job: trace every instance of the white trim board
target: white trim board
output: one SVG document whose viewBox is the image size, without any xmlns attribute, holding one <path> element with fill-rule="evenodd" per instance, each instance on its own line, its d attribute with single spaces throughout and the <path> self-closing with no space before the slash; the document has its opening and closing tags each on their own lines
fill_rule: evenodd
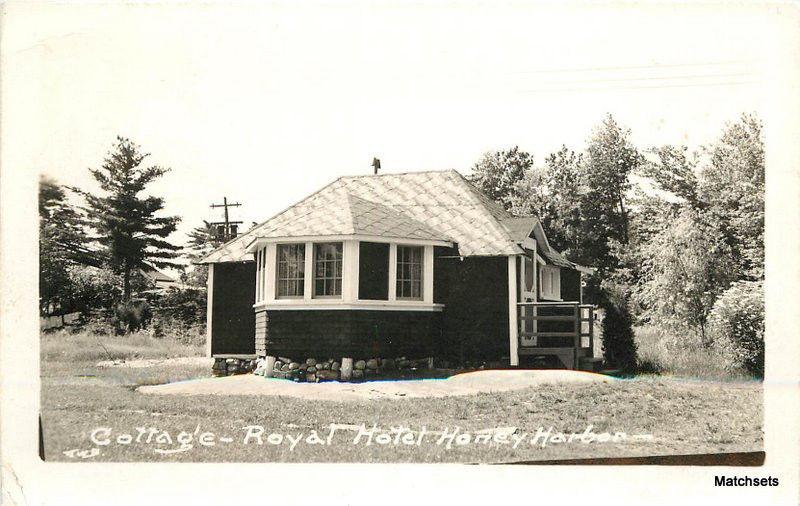
<svg viewBox="0 0 800 506">
<path fill-rule="evenodd" d="M 298 236 L 292 237 L 288 236 L 276 237 L 258 237 L 252 240 L 246 247 L 245 252 L 250 253 L 266 244 L 275 243 L 335 242 L 352 240 L 366 242 L 389 243 L 397 243 L 405 245 L 424 246 L 437 246 L 452 247 L 454 243 L 443 240 L 430 240 L 396 237 L 361 235 L 351 234 L 349 235 L 331 235 L 309 236 Z"/>
<path fill-rule="evenodd" d="M 212 324 L 213 302 L 213 284 L 214 264 L 208 264 L 207 285 L 207 314 L 206 337 L 205 349 L 206 357 L 212 357 Z"/>
<path fill-rule="evenodd" d="M 508 302 L 509 314 L 508 318 L 509 324 L 509 349 L 510 365 L 514 367 L 519 365 L 518 344 L 518 329 L 517 306 L 517 255 L 510 255 L 508 258 Z"/>
<path fill-rule="evenodd" d="M 355 303 L 332 303 L 328 301 L 320 301 L 322 302 L 307 304 L 298 303 L 292 304 L 257 304 L 253 306 L 256 311 L 265 310 L 269 311 L 282 310 L 308 310 L 312 311 L 317 310 L 363 310 L 386 311 L 409 311 L 432 312 L 441 312 L 444 308 L 444 304 L 404 304 L 397 302 L 391 304 L 387 304 L 383 301 L 378 302 L 368 301 L 363 301 Z"/>
</svg>

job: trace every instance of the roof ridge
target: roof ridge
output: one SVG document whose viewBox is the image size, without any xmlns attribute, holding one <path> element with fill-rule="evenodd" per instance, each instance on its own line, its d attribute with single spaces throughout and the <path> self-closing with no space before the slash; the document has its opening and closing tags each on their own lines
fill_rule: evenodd
<svg viewBox="0 0 800 506">
<path fill-rule="evenodd" d="M 374 174 L 348 175 L 340 176 L 340 179 L 351 179 L 372 178 L 381 177 L 398 176 L 418 174 L 445 173 L 450 172 L 459 172 L 452 168 L 450 169 L 435 169 L 420 171 L 410 171 L 390 173 Z"/>
<path fill-rule="evenodd" d="M 350 233 L 354 235 L 357 228 L 356 216 L 353 211 L 354 205 L 354 199 L 357 199 L 358 197 L 345 190 L 345 194 L 347 199 L 348 204 L 346 209 L 349 215 Z"/>
</svg>

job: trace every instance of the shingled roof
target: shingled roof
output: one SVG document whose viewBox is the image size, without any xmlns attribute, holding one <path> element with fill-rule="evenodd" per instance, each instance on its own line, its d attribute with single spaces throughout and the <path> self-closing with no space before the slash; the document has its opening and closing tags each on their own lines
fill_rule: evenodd
<svg viewBox="0 0 800 506">
<path fill-rule="evenodd" d="M 445 171 L 342 177 L 294 205 L 217 249 L 202 259 L 201 263 L 231 262 L 252 260 L 252 255 L 245 252 L 248 245 L 259 238 L 344 235 L 367 235 L 401 239 L 416 239 L 445 241 L 455 243 L 461 256 L 502 256 L 522 253 L 519 234 L 528 234 L 536 221 L 536 217 L 516 218 L 487 197 L 455 170 Z M 521 231 L 529 224 L 526 232 Z"/>
<path fill-rule="evenodd" d="M 570 261 L 562 254 L 550 246 L 540 222 L 536 216 L 525 216 L 523 217 L 514 217 L 502 220 L 503 225 L 506 227 L 510 235 L 515 242 L 520 243 L 526 239 L 533 232 L 534 237 L 539 245 L 537 252 L 543 257 L 546 262 L 556 266 L 577 269 L 586 270 L 586 268 L 574 263 Z"/>
</svg>

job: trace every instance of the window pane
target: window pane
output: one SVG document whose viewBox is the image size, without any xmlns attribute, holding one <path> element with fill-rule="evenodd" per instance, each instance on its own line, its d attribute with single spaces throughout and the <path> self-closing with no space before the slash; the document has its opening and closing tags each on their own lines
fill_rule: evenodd
<svg viewBox="0 0 800 506">
<path fill-rule="evenodd" d="M 422 300 L 422 267 L 423 247 L 401 246 L 397 246 L 397 276 L 396 295 L 398 299 L 409 299 Z"/>
<path fill-rule="evenodd" d="M 277 277 L 278 297 L 303 297 L 304 277 L 305 249 L 305 244 L 281 244 L 277 246 L 277 256 L 278 260 Z"/>
<path fill-rule="evenodd" d="M 340 241 L 339 243 L 319 243 L 314 245 L 315 278 L 314 289 L 314 296 L 341 296 L 342 256 L 343 245 Z"/>
</svg>

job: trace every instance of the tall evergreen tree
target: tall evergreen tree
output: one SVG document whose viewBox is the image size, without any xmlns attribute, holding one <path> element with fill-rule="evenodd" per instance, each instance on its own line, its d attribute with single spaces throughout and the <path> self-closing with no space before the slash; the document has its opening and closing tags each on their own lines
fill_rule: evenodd
<svg viewBox="0 0 800 506">
<path fill-rule="evenodd" d="M 177 257 L 180 248 L 165 240 L 175 230 L 180 218 L 173 216 L 156 216 L 164 208 L 164 198 L 140 195 L 151 182 L 170 170 L 157 166 L 143 167 L 142 163 L 149 154 L 141 152 L 140 147 L 126 138 L 117 137 L 116 146 L 107 156 L 99 169 L 89 169 L 106 195 L 100 196 L 81 191 L 86 199 L 91 223 L 97 234 L 96 240 L 105 250 L 110 267 L 123 277 L 123 301 L 130 301 L 132 273 L 144 268 L 147 263 L 160 267 L 172 267 L 180 265 L 170 260 Z"/>
<path fill-rule="evenodd" d="M 187 257 L 191 262 L 195 262 L 203 257 L 225 242 L 224 238 L 220 235 L 213 225 L 203 219 L 203 225 L 196 227 L 188 233 L 189 239 L 187 246 Z M 208 274 L 208 269 L 206 265 L 195 265 L 192 271 L 185 276 L 185 281 L 189 284 L 196 286 L 205 287 Z"/>
</svg>

